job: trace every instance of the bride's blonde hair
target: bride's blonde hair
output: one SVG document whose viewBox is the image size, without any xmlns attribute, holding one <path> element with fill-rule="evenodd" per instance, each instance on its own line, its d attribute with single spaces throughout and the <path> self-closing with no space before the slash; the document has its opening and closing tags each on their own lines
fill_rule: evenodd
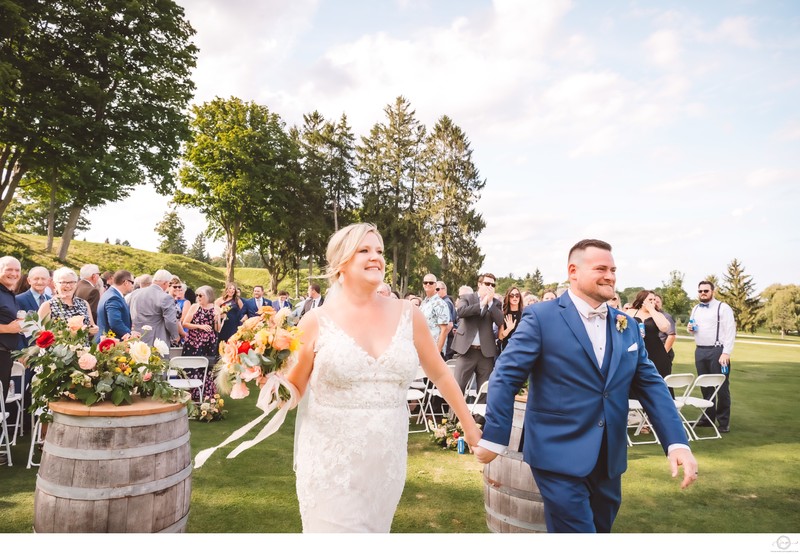
<svg viewBox="0 0 800 554">
<path fill-rule="evenodd" d="M 376 226 L 370 223 L 357 223 L 346 226 L 335 233 L 330 239 L 327 247 L 326 256 L 327 262 L 326 273 L 322 276 L 327 278 L 332 285 L 337 284 L 340 274 L 341 268 L 348 263 L 355 254 L 359 246 L 365 237 L 370 233 L 374 233 L 378 239 L 382 249 L 384 244 L 381 236 Z"/>
</svg>

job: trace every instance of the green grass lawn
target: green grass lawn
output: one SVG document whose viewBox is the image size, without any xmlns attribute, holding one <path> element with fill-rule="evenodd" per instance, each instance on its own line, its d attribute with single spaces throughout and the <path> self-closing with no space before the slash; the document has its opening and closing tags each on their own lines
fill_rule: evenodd
<svg viewBox="0 0 800 554">
<path fill-rule="evenodd" d="M 700 480 L 688 490 L 680 491 L 678 479 L 671 479 L 665 457 L 658 445 L 639 445 L 629 448 L 629 468 L 623 479 L 623 503 L 613 531 L 620 533 L 783 533 L 800 531 L 800 425 L 795 414 L 800 372 L 800 350 L 793 347 L 738 344 L 734 352 L 731 384 L 733 400 L 731 433 L 720 439 L 690 443 L 700 465 Z M 224 457 L 232 448 L 226 447 L 193 473 L 193 492 L 188 531 L 194 533 L 295 533 L 301 530 L 292 469 L 293 412 L 277 434 L 231 461 Z M 425 432 L 410 434 L 407 484 L 391 529 L 398 533 L 487 533 L 483 508 L 481 466 L 472 456 L 436 449 Z M 0 533 L 31 533 L 35 471 L 24 469 L 29 437 L 23 438 L 13 450 L 15 467 L 0 467 Z M 231 431 L 257 415 L 254 393 L 249 399 L 228 402 L 228 419 L 213 423 L 191 423 L 193 453 L 219 443 Z M 682 340 L 677 343 L 676 372 L 693 372 L 693 343 Z"/>
</svg>

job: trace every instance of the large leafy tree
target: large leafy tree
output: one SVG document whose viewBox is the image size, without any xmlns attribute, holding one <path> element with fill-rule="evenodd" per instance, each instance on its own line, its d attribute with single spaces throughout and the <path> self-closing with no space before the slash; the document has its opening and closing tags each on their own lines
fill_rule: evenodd
<svg viewBox="0 0 800 554">
<path fill-rule="evenodd" d="M 373 125 L 368 136 L 362 136 L 361 143 L 356 149 L 356 166 L 361 178 L 362 213 L 360 219 L 376 224 L 383 236 L 388 259 L 391 263 L 391 286 L 405 293 L 414 258 L 424 256 L 423 224 L 420 212 L 420 181 L 424 175 L 424 157 L 423 152 L 426 129 L 418 120 L 408 101 L 401 96 L 383 110 L 387 121 Z"/>
<path fill-rule="evenodd" d="M 426 230 L 431 238 L 429 242 L 434 248 L 441 261 L 442 280 L 451 283 L 470 283 L 475 281 L 484 258 L 477 244 L 477 237 L 485 226 L 485 222 L 473 205 L 480 199 L 480 193 L 486 182 L 480 179 L 478 170 L 472 159 L 472 150 L 465 134 L 448 116 L 442 116 L 437 122 L 425 142 L 424 158 L 426 162 L 425 183 L 421 196 L 424 200 L 421 212 Z"/>
<path fill-rule="evenodd" d="M 788 332 L 800 332 L 800 288 L 796 285 L 785 285 L 775 284 L 764 290 L 761 295 L 765 300 L 763 311 L 764 321 L 770 330 L 778 329 L 783 337 Z"/>
<path fill-rule="evenodd" d="M 297 180 L 297 148 L 290 138 L 280 117 L 264 106 L 233 97 L 227 100 L 219 98 L 192 108 L 191 137 L 186 144 L 184 160 L 180 172 L 181 188 L 174 193 L 174 202 L 198 208 L 209 222 L 209 231 L 213 237 L 224 237 L 226 241 L 226 279 L 232 282 L 239 240 L 253 230 L 254 226 L 272 223 L 276 225 L 294 216 L 286 207 L 284 201 L 292 192 L 291 184 Z"/>
<path fill-rule="evenodd" d="M 63 234 L 67 223 L 67 212 L 52 208 L 64 205 L 71 200 L 67 191 L 63 189 L 55 189 L 43 180 L 30 178 L 34 173 L 30 173 L 23 180 L 20 188 L 8 208 L 4 221 L 8 230 L 12 232 L 40 235 L 47 235 L 50 241 L 54 234 Z M 75 232 L 84 231 L 90 229 L 90 222 L 84 214 L 79 219 L 75 227 Z"/>
<path fill-rule="evenodd" d="M 180 144 L 189 134 L 184 111 L 195 89 L 190 77 L 197 51 L 190 41 L 194 31 L 184 17 L 183 9 L 171 0 L 36 0 L 20 3 L 24 24 L 3 45 L 2 52 L 14 52 L 10 63 L 18 69 L 3 96 L 11 100 L 0 121 L 0 138 L 4 196 L 0 206 L 0 218 L 25 172 L 38 168 L 53 186 L 67 191 L 71 200 L 58 208 L 68 215 L 58 257 L 65 258 L 73 232 L 84 210 L 126 197 L 134 185 L 150 182 L 163 192 L 172 188 Z"/>
<path fill-rule="evenodd" d="M 733 310 L 738 329 L 750 332 L 755 332 L 759 322 L 760 301 L 755 291 L 755 285 L 751 276 L 746 274 L 744 266 L 735 258 L 728 266 L 722 282 L 717 291 L 716 297 L 730 305 Z"/>
</svg>

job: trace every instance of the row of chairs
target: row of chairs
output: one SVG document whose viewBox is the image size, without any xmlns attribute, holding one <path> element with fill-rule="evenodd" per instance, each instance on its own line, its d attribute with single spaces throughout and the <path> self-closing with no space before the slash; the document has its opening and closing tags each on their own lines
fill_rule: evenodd
<svg viewBox="0 0 800 554">
<path fill-rule="evenodd" d="M 411 430 L 410 433 L 423 432 L 434 432 L 431 423 L 435 424 L 437 420 L 448 416 L 449 409 L 441 393 L 431 381 L 427 379 L 423 370 L 419 367 L 415 378 L 407 392 L 407 402 L 409 418 L 416 417 L 416 424 L 425 426 L 421 429 Z M 488 388 L 488 381 L 482 384 L 479 390 L 475 388 L 476 383 L 473 375 L 472 380 L 467 384 L 463 392 L 469 408 L 472 415 L 478 415 L 485 416 L 486 408 L 485 399 Z M 455 371 L 455 360 L 448 360 L 446 364 L 454 374 Z M 418 408 L 418 412 L 414 414 L 411 408 Z M 436 404 L 440 406 L 436 411 Z"/>
<path fill-rule="evenodd" d="M 690 373 L 668 375 L 664 378 L 665 382 L 674 394 L 674 403 L 687 435 L 688 440 L 705 440 L 722 438 L 714 421 L 706 415 L 707 410 L 715 406 L 715 399 L 727 376 L 720 374 L 708 374 L 696 376 Z M 633 440 L 629 434 L 628 445 L 641 444 L 658 444 L 660 440 L 640 402 L 632 399 L 629 402 L 629 419 L 628 428 L 634 428 L 633 437 L 641 437 L 645 427 L 650 428 L 650 437 L 643 440 Z M 699 434 L 698 429 L 701 425 L 710 427 L 711 435 Z M 708 398 L 703 398 L 702 389 L 711 389 L 711 393 Z M 700 396 L 696 396 L 696 391 Z"/>
</svg>

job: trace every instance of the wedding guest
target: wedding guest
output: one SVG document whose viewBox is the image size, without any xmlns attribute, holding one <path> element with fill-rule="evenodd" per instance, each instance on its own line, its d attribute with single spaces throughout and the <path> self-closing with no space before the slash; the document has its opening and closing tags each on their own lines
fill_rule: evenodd
<svg viewBox="0 0 800 554">
<path fill-rule="evenodd" d="M 447 305 L 450 314 L 451 322 L 451 327 L 447 335 L 447 339 L 445 345 L 445 360 L 449 360 L 453 357 L 454 353 L 452 349 L 452 343 L 458 324 L 458 317 L 454 302 L 447 294 L 448 291 L 447 286 L 443 281 L 437 281 L 436 288 L 437 293 Z"/>
<path fill-rule="evenodd" d="M 503 300 L 503 308 L 504 320 L 498 331 L 498 339 L 500 343 L 500 351 L 504 350 L 507 345 L 510 338 L 516 329 L 516 327 L 522 316 L 522 302 L 520 290 L 516 287 L 511 287 L 507 292 Z"/>
<path fill-rule="evenodd" d="M 130 306 L 132 298 L 141 290 L 148 287 L 152 284 L 152 275 L 148 274 L 143 274 L 134 278 L 134 283 L 133 290 L 125 296 L 125 300 Z"/>
<path fill-rule="evenodd" d="M 668 332 L 670 328 L 669 322 L 663 314 L 656 309 L 655 293 L 650 290 L 642 290 L 636 296 L 630 309 L 626 310 L 627 314 L 634 318 L 639 323 L 643 323 L 645 331 L 643 337 L 648 356 L 662 377 L 669 375 L 671 371 L 671 366 L 668 355 L 659 337 L 659 332 Z"/>
<path fill-rule="evenodd" d="M 289 294 L 287 290 L 282 290 L 278 292 L 278 298 L 272 302 L 272 306 L 277 312 L 281 309 L 286 308 L 290 310 L 292 309 L 292 304 L 289 298 Z M 255 294 L 255 287 L 254 289 L 254 296 Z"/>
<path fill-rule="evenodd" d="M 321 294 L 321 288 L 319 284 L 313 283 L 308 286 L 308 298 L 303 307 L 301 314 L 301 318 L 312 309 L 322 306 L 324 302 L 324 298 Z"/>
<path fill-rule="evenodd" d="M 537 296 L 536 296 L 532 294 L 525 298 L 523 303 L 525 308 L 526 307 L 530 305 L 538 303 L 540 301 Z"/>
<path fill-rule="evenodd" d="M 449 310 L 446 304 L 436 292 L 436 284 L 437 280 L 434 274 L 428 274 L 423 277 L 423 288 L 425 292 L 425 298 L 422 300 L 420 309 L 425 317 L 428 327 L 440 353 L 444 357 L 444 347 L 446 340 L 447 334 L 452 327 L 452 323 Z"/>
<path fill-rule="evenodd" d="M 176 307 L 176 318 L 178 322 L 182 321 L 189 309 L 191 303 L 184 298 L 184 283 L 176 276 L 173 277 L 170 281 L 169 292 L 172 297 Z M 179 337 L 171 346 L 181 346 L 186 337 L 187 331 L 182 325 L 178 325 Z"/>
<path fill-rule="evenodd" d="M 237 285 L 232 282 L 227 283 L 222 297 L 218 298 L 215 303 L 221 313 L 222 323 L 218 338 L 220 343 L 228 340 L 237 330 L 243 319 L 247 317 L 244 308 L 244 304 L 239 294 Z"/>
<path fill-rule="evenodd" d="M 557 298 L 556 292 L 552 289 L 547 289 L 543 292 L 541 300 L 542 302 L 554 300 Z"/>
<path fill-rule="evenodd" d="M 111 286 L 113 282 L 113 278 L 114 272 L 110 271 L 111 270 L 107 270 L 101 274 L 100 278 L 102 282 L 103 290 L 101 294 Z"/>
<path fill-rule="evenodd" d="M 97 308 L 101 294 L 104 292 L 101 279 L 101 274 L 99 268 L 96 264 L 84 264 L 80 270 L 80 279 L 74 291 L 74 296 L 86 300 L 90 308 L 93 321 L 97 321 Z"/>
<path fill-rule="evenodd" d="M 197 302 L 190 306 L 181 323 L 188 330 L 182 351 L 182 356 L 200 356 L 209 357 L 211 366 L 218 355 L 218 335 L 222 325 L 221 315 L 218 308 L 215 304 L 215 292 L 210 286 L 200 286 L 196 292 Z M 211 397 L 216 393 L 216 387 L 214 379 L 214 372 L 209 370 L 206 374 L 204 385 L 204 396 Z M 201 369 L 187 369 L 187 375 L 191 378 L 202 379 Z M 192 391 L 194 401 L 202 401 L 199 397 L 199 389 Z"/>
<path fill-rule="evenodd" d="M 19 348 L 19 335 L 21 331 L 20 321 L 18 317 L 18 308 L 14 291 L 21 276 L 21 266 L 19 261 L 11 256 L 2 256 L 0 260 L 0 378 L 3 394 L 7 395 L 10 381 L 13 362 L 11 352 Z"/>
<path fill-rule="evenodd" d="M 173 274 L 164 269 L 159 269 L 153 274 L 151 285 L 134 292 L 130 300 L 130 306 L 133 325 L 133 329 L 141 333 L 143 342 L 152 346 L 156 337 L 168 345 L 179 337 L 179 323 L 176 316 L 177 312 L 173 298 L 167 292 Z M 144 331 L 146 326 L 151 327 L 150 331 Z"/>
<path fill-rule="evenodd" d="M 46 294 L 46 287 L 49 281 L 50 275 L 48 270 L 40 265 L 31 269 L 27 276 L 27 280 L 30 286 L 28 290 L 16 296 L 16 300 L 20 310 L 24 310 L 30 313 L 37 312 L 42 303 L 50 299 L 50 295 Z"/>
<path fill-rule="evenodd" d="M 673 348 L 674 343 L 676 339 L 676 325 L 673 316 L 663 310 L 663 298 L 657 293 L 655 294 L 656 304 L 656 309 L 663 314 L 670 324 L 670 328 L 666 333 L 659 332 L 659 337 L 668 353 L 670 361 L 670 373 L 675 354 Z"/>
<path fill-rule="evenodd" d="M 615 308 L 615 309 L 619 309 L 620 301 L 619 294 L 615 291 L 613 296 L 612 297 L 607 303 L 609 306 Z"/>
<path fill-rule="evenodd" d="M 262 285 L 255 285 L 253 288 L 253 294 L 252 298 L 243 300 L 244 310 L 248 318 L 257 316 L 259 310 L 264 306 L 271 306 L 277 310 L 280 308 L 275 308 L 276 303 L 280 302 L 280 293 L 279 295 L 279 299 L 274 302 L 270 302 L 267 298 L 264 297 L 264 290 Z M 286 293 L 284 300 L 288 302 L 288 293 Z"/>
<path fill-rule="evenodd" d="M 95 335 L 99 330 L 93 318 L 87 301 L 75 295 L 78 278 L 74 271 L 66 267 L 61 267 L 54 272 L 55 289 L 53 298 L 45 302 L 39 307 L 38 314 L 40 318 L 50 317 L 54 320 L 66 321 L 75 316 L 83 316 L 83 325 L 90 331 L 85 344 L 89 347 L 90 337 Z"/>
<path fill-rule="evenodd" d="M 133 335 L 138 337 L 139 333 L 132 332 L 132 321 L 129 307 L 123 297 L 132 290 L 134 281 L 131 273 L 125 270 L 118 270 L 109 281 L 111 285 L 102 296 L 98 305 L 98 325 L 99 331 L 94 339 L 98 341 L 111 330 L 118 339 L 124 340 Z"/>
</svg>

